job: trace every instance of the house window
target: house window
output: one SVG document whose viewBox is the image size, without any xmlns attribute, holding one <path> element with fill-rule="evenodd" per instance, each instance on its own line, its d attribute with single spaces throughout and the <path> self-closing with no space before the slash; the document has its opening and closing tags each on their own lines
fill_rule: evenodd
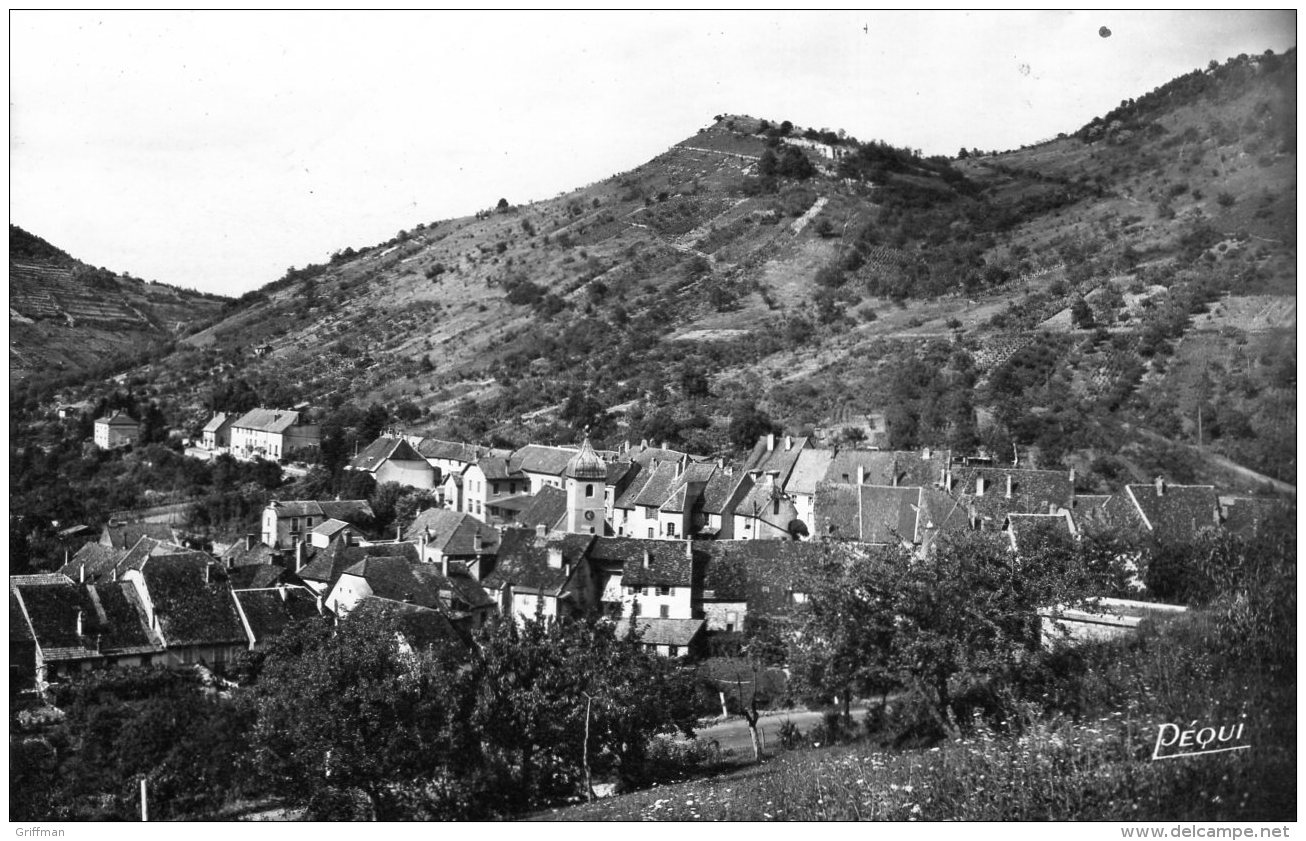
<svg viewBox="0 0 1306 841">
<path fill-rule="evenodd" d="M 659 617 L 665 619 L 670 618 L 669 614 L 670 610 L 668 605 L 661 605 L 659 609 Z"/>
<path fill-rule="evenodd" d="M 291 532 L 299 532 L 300 528 L 300 521 L 298 517 L 292 517 L 291 522 Z"/>
<path fill-rule="evenodd" d="M 310 531 L 313 527 L 313 519 L 311 516 L 306 518 L 305 523 L 305 529 Z"/>
<path fill-rule="evenodd" d="M 492 482 L 492 493 L 497 496 L 499 492 L 499 482 Z"/>
<path fill-rule="evenodd" d="M 633 586 L 629 586 L 625 589 L 627 589 L 628 595 L 634 596 L 637 592 L 637 588 Z"/>
<path fill-rule="evenodd" d="M 657 595 L 662 596 L 667 596 L 671 595 L 672 588 L 668 586 L 659 586 L 657 589 Z"/>
<path fill-rule="evenodd" d="M 676 645 L 670 645 L 668 649 L 669 656 L 674 657 L 679 656 L 679 647 Z"/>
<path fill-rule="evenodd" d="M 585 487 L 585 496 L 592 499 L 593 495 L 594 488 L 593 484 L 587 484 Z"/>
<path fill-rule="evenodd" d="M 648 588 L 646 587 L 641 587 L 640 590 L 640 595 L 643 596 L 647 596 L 648 594 Z"/>
<path fill-rule="evenodd" d="M 649 527 L 647 536 L 651 539 L 655 537 L 655 530 L 653 527 Z"/>
<path fill-rule="evenodd" d="M 675 536 L 676 534 L 675 524 L 672 522 L 668 522 L 666 525 L 666 530 L 667 536 Z"/>
<path fill-rule="evenodd" d="M 780 512 L 780 501 L 778 498 L 773 500 L 773 515 L 778 515 Z"/>
</svg>

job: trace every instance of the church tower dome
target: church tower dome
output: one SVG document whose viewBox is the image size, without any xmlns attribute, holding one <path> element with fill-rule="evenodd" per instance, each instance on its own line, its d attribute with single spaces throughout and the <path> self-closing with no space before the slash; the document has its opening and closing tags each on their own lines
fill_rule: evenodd
<svg viewBox="0 0 1306 841">
<path fill-rule="evenodd" d="M 579 451 L 568 462 L 565 469 L 565 477 L 584 480 L 606 480 L 607 470 L 606 462 L 595 452 L 586 436 Z"/>
</svg>

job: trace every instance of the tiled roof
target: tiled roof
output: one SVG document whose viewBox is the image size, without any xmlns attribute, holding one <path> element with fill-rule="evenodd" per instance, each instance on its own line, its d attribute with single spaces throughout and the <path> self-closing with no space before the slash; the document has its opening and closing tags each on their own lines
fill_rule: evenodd
<svg viewBox="0 0 1306 841">
<path fill-rule="evenodd" d="M 373 556 L 362 560 L 345 570 L 344 575 L 354 576 L 366 580 L 375 596 L 437 608 L 441 603 L 439 585 L 427 577 L 416 574 L 413 569 L 423 565 L 413 563 L 401 557 L 389 556 Z"/>
<path fill-rule="evenodd" d="M 234 422 L 233 416 L 221 412 L 217 413 L 207 422 L 202 431 L 207 433 L 220 431 L 224 426 Z"/>
<path fill-rule="evenodd" d="M 230 589 L 226 582 L 219 580 L 220 566 L 213 564 L 209 572 L 210 579 L 207 583 L 202 552 L 183 555 L 164 555 L 147 558 L 140 568 L 163 638 L 169 646 L 195 644 L 247 642 L 246 634 L 229 594 Z"/>
<path fill-rule="evenodd" d="M 148 537 L 154 540 L 175 543 L 176 537 L 171 526 L 159 523 L 129 523 L 129 524 L 105 526 L 100 538 L 100 542 L 117 549 L 127 549 L 135 545 L 141 537 Z"/>
<path fill-rule="evenodd" d="M 543 525 L 550 530 L 554 529 L 567 514 L 567 503 L 566 492 L 559 488 L 546 485 L 533 496 L 531 504 L 522 510 L 513 521 L 521 527 L 532 529 L 539 525 Z"/>
<path fill-rule="evenodd" d="M 778 485 L 784 487 L 797 461 L 799 454 L 809 444 L 806 437 L 794 438 L 787 436 L 762 437 L 754 446 L 744 465 L 746 471 L 759 470 L 765 472 L 776 472 Z M 773 444 L 772 448 L 768 450 L 768 444 Z"/>
<path fill-rule="evenodd" d="M 249 429 L 277 434 L 282 433 L 299 423 L 299 413 L 291 410 L 257 408 L 249 411 L 232 424 L 233 428 Z"/>
<path fill-rule="evenodd" d="M 922 489 L 918 487 L 894 487 L 863 485 L 858 488 L 860 496 L 860 538 L 863 542 L 885 544 L 916 543 L 918 512 L 922 505 Z"/>
<path fill-rule="evenodd" d="M 483 449 L 470 444 L 447 441 L 431 438 L 423 438 L 416 446 L 417 452 L 428 460 L 435 459 L 455 461 L 467 464 L 475 463 L 482 453 Z"/>
<path fill-rule="evenodd" d="M 817 483 L 825 479 L 835 454 L 832 450 L 812 448 L 808 447 L 799 452 L 785 489 L 791 493 L 810 495 L 814 494 Z"/>
<path fill-rule="evenodd" d="M 1271 524 L 1275 519 L 1291 517 L 1293 510 L 1291 503 L 1281 499 L 1242 497 L 1227 499 L 1221 498 L 1224 515 L 1223 527 L 1238 536 L 1249 538 L 1254 536 Z"/>
<path fill-rule="evenodd" d="M 261 564 L 257 565 L 246 565 L 232 568 L 227 572 L 229 584 L 232 588 L 253 589 L 271 587 L 285 582 L 290 574 L 282 567 L 274 564 Z"/>
<path fill-rule="evenodd" d="M 635 501 L 641 494 L 652 478 L 658 462 L 653 462 L 647 465 L 642 465 L 636 473 L 629 480 L 627 486 L 618 493 L 614 500 L 614 508 L 632 510 L 635 506 Z"/>
<path fill-rule="evenodd" d="M 469 574 L 465 564 L 453 563 L 449 564 L 449 575 L 444 575 L 440 566 L 433 564 L 423 563 L 412 565 L 411 570 L 414 575 L 437 589 L 447 612 L 468 610 L 481 609 L 494 606 L 495 602 L 486 592 L 483 586 Z"/>
<path fill-rule="evenodd" d="M 750 540 L 704 542 L 695 549 L 705 559 L 701 588 L 702 599 L 706 601 L 747 602 L 749 610 L 769 615 L 782 615 L 793 610 L 796 605 L 793 593 L 809 594 L 815 592 L 823 576 L 829 574 L 837 563 L 868 562 L 880 550 L 857 543 L 805 542 Z"/>
<path fill-rule="evenodd" d="M 747 476 L 736 471 L 728 472 L 724 469 L 715 469 L 703 492 L 703 511 L 710 514 L 724 515 L 733 513 L 730 509 L 731 501 L 740 485 Z"/>
<path fill-rule="evenodd" d="M 35 642 L 35 639 L 28 624 L 16 592 L 12 585 L 9 592 L 9 644 Z"/>
<path fill-rule="evenodd" d="M 1214 527 L 1217 523 L 1218 499 L 1213 485 L 1164 485 L 1164 492 L 1159 494 L 1153 484 L 1126 485 L 1125 491 L 1146 519 L 1151 531 L 1158 539 L 1169 542 L 1185 542 L 1191 540 L 1201 529 Z"/>
<path fill-rule="evenodd" d="M 418 650 L 436 646 L 454 646 L 461 649 L 465 647 L 465 642 L 442 611 L 435 609 L 373 596 L 362 598 L 350 614 L 348 621 L 360 621 L 367 618 L 375 618 L 394 623 L 398 631 L 409 645 Z"/>
<path fill-rule="evenodd" d="M 1061 508 L 1071 508 L 1074 498 L 1073 486 L 1067 471 L 1062 471 L 966 466 L 952 470 L 953 487 L 952 492 L 975 516 L 997 529 L 1009 513 L 1041 514 L 1054 513 Z M 980 479 L 984 481 L 984 494 L 978 493 Z M 1006 492 L 1010 480 L 1011 494 Z"/>
<path fill-rule="evenodd" d="M 676 462 L 688 457 L 687 453 L 663 447 L 658 447 L 642 443 L 640 447 L 630 449 L 626 456 L 643 467 L 648 468 L 652 462 Z"/>
<path fill-rule="evenodd" d="M 857 484 L 860 467 L 864 484 L 930 487 L 939 484 L 945 471 L 950 465 L 949 453 L 945 450 L 897 451 L 886 451 L 851 449 L 842 449 L 834 452 L 824 478 L 828 481 Z"/>
<path fill-rule="evenodd" d="M 832 482 L 821 482 L 816 485 L 813 512 L 815 528 L 814 538 L 842 540 L 856 540 L 860 538 L 858 485 Z"/>
<path fill-rule="evenodd" d="M 591 560 L 609 567 L 621 564 L 623 586 L 693 586 L 693 561 L 686 548 L 691 542 L 683 540 L 650 540 L 625 537 L 602 537 L 596 539 L 590 551 Z"/>
<path fill-rule="evenodd" d="M 632 461 L 613 461 L 607 463 L 606 468 L 605 484 L 623 489 L 622 485 L 629 479 L 633 479 L 634 475 L 640 470 L 640 465 Z"/>
<path fill-rule="evenodd" d="M 95 585 L 79 585 L 67 583 L 17 587 L 18 597 L 43 657 L 50 661 L 91 658 L 122 654 L 161 651 L 159 640 L 149 629 L 134 586 L 126 581 Z M 79 611 L 82 618 L 82 636 L 77 635 L 77 622 Z"/>
<path fill-rule="evenodd" d="M 382 436 L 370 444 L 350 461 L 350 467 L 356 470 L 372 472 L 388 461 L 407 461 L 426 462 L 425 458 L 420 454 L 403 437 Z"/>
<path fill-rule="evenodd" d="M 633 500 L 634 505 L 644 506 L 661 507 L 670 495 L 672 488 L 677 480 L 678 463 L 672 462 L 658 462 L 649 471 L 649 477 Z"/>
<path fill-rule="evenodd" d="M 436 547 L 444 554 L 452 556 L 472 556 L 478 554 L 495 552 L 499 541 L 499 533 L 493 528 L 486 525 L 471 515 L 442 508 L 431 508 L 419 513 L 403 535 L 406 541 L 418 542 L 425 538 L 430 546 Z M 478 533 L 481 539 L 481 550 L 477 550 L 474 539 Z"/>
<path fill-rule="evenodd" d="M 420 560 L 417 545 L 412 543 L 380 544 L 365 546 L 349 546 L 342 542 L 334 542 L 328 547 L 318 550 L 312 559 L 297 573 L 301 579 L 325 583 L 329 588 L 333 587 L 344 570 L 369 557 L 388 555 L 402 557 L 414 563 Z"/>
<path fill-rule="evenodd" d="M 72 579 L 61 573 L 37 573 L 24 575 L 9 575 L 9 584 L 11 592 L 17 587 L 30 586 L 43 586 L 74 583 Z"/>
<path fill-rule="evenodd" d="M 571 458 L 577 454 L 577 448 L 568 448 L 529 444 L 515 451 L 511 457 L 511 462 L 515 469 L 555 476 L 562 476 Z"/>
<path fill-rule="evenodd" d="M 366 525 L 375 518 L 369 502 L 364 500 L 274 500 L 270 503 L 279 518 L 312 516 L 342 520 L 358 526 Z"/>
<path fill-rule="evenodd" d="M 97 542 L 84 544 L 59 571 L 73 581 L 82 581 L 83 573 L 87 583 L 111 578 L 113 571 L 127 554 L 128 550 L 106 546 Z"/>
<path fill-rule="evenodd" d="M 590 535 L 566 535 L 561 538 L 537 538 L 536 532 L 526 529 L 508 529 L 504 532 L 502 544 L 494 569 L 485 579 L 487 586 L 498 589 L 509 583 L 517 590 L 553 596 L 561 596 L 572 578 L 580 568 L 593 541 L 601 539 Z M 550 565 L 550 549 L 560 550 L 562 565 L 557 567 Z"/>
<path fill-rule="evenodd" d="M 117 567 L 118 575 L 130 569 L 139 569 L 148 558 L 161 555 L 170 555 L 192 551 L 179 545 L 165 541 L 156 540 L 148 537 L 141 537 L 123 556 Z"/>
<path fill-rule="evenodd" d="M 694 638 L 700 634 L 704 628 L 705 620 L 701 619 L 641 618 L 634 619 L 633 625 L 641 643 L 648 645 L 674 645 L 682 648 L 690 645 Z M 617 623 L 616 634 L 619 640 L 629 636 L 632 624 L 629 620 Z"/>
<path fill-rule="evenodd" d="M 277 556 L 273 549 L 260 541 L 255 542 L 247 548 L 245 540 L 237 540 L 218 556 L 227 567 L 240 567 L 250 565 L 262 565 L 270 563 Z"/>
<path fill-rule="evenodd" d="M 255 643 L 262 643 L 280 634 L 292 623 L 320 617 L 313 594 L 301 587 L 283 587 L 233 589 L 232 597 L 238 612 Z"/>
<path fill-rule="evenodd" d="M 488 480 L 503 480 L 521 479 L 525 476 L 518 467 L 511 465 L 508 459 L 501 456 L 484 456 L 476 463 Z"/>
<path fill-rule="evenodd" d="M 341 531 L 350 527 L 350 524 L 342 520 L 332 518 L 328 518 L 311 530 L 311 534 L 319 535 L 328 537 L 336 535 Z"/>
<path fill-rule="evenodd" d="M 139 422 L 122 412 L 116 411 L 110 415 L 95 420 L 94 424 L 105 424 L 115 427 L 130 427 L 134 428 L 139 426 Z"/>
<path fill-rule="evenodd" d="M 719 472 L 715 463 L 688 463 L 676 479 L 672 489 L 661 507 L 662 511 L 679 513 L 684 511 L 686 506 L 701 508 L 705 506 L 704 497 L 710 480 Z M 691 490 L 696 492 L 691 496 Z"/>
</svg>

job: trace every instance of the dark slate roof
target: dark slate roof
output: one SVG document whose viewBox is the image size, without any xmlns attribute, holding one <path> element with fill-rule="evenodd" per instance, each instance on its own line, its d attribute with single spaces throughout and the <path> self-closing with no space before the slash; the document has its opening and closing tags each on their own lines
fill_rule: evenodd
<svg viewBox="0 0 1306 841">
<path fill-rule="evenodd" d="M 680 647 L 687 647 L 704 630 L 705 619 L 639 618 L 634 619 L 633 625 L 642 643 L 648 645 L 674 645 Z M 616 634 L 619 639 L 623 639 L 630 635 L 632 621 L 622 621 L 617 624 Z"/>
<path fill-rule="evenodd" d="M 1291 503 L 1285 500 L 1266 498 L 1236 497 L 1227 499 L 1221 498 L 1224 514 L 1223 527 L 1241 537 L 1249 538 L 1255 536 L 1276 518 L 1291 516 L 1293 509 Z"/>
<path fill-rule="evenodd" d="M 867 543 L 894 544 L 902 542 L 913 543 L 917 542 L 917 525 L 918 513 L 923 503 L 921 487 L 891 487 L 871 485 L 863 485 L 858 488 L 860 496 L 860 540 Z"/>
<path fill-rule="evenodd" d="M 1073 544 L 1074 537 L 1070 520 L 1065 515 L 1047 514 L 1010 514 L 1007 529 L 1012 548 L 1019 553 L 1033 551 L 1041 547 L 1067 547 Z"/>
<path fill-rule="evenodd" d="M 372 472 L 376 470 L 387 461 L 407 461 L 426 462 L 425 458 L 419 453 L 402 437 L 382 436 L 370 444 L 350 461 L 350 467 L 356 470 Z"/>
<path fill-rule="evenodd" d="M 344 570 L 354 565 L 365 558 L 386 555 L 402 557 L 414 563 L 420 561 L 418 548 L 414 543 L 380 544 L 365 546 L 349 546 L 342 542 L 334 542 L 330 546 L 317 550 L 311 560 L 297 573 L 301 579 L 328 584 L 328 589 L 333 587 Z"/>
<path fill-rule="evenodd" d="M 375 596 L 402 602 L 406 601 L 429 607 L 438 607 L 441 603 L 438 583 L 414 573 L 414 568 L 420 566 L 401 557 L 391 556 L 373 556 L 361 560 L 346 570 L 343 574 L 365 579 Z"/>
<path fill-rule="evenodd" d="M 669 512 L 683 512 L 687 504 L 693 507 L 703 507 L 704 501 L 702 496 L 712 478 L 718 471 L 715 463 L 690 463 L 685 466 L 660 509 Z M 689 491 L 694 488 L 698 494 L 691 500 Z"/>
<path fill-rule="evenodd" d="M 228 584 L 219 578 L 221 567 L 215 563 L 209 571 L 210 580 L 206 583 L 204 557 L 201 552 L 182 555 L 161 555 L 147 558 L 140 568 L 163 638 L 169 646 L 192 644 L 247 642 L 246 634 L 230 597 Z"/>
<path fill-rule="evenodd" d="M 229 583 L 232 588 L 252 589 L 272 587 L 288 580 L 289 573 L 281 566 L 273 564 L 251 564 L 230 568 L 227 573 Z"/>
<path fill-rule="evenodd" d="M 542 445 L 528 444 L 515 451 L 511 457 L 511 462 L 515 469 L 532 472 L 557 476 L 562 476 L 571 458 L 577 454 L 577 449 Z"/>
<path fill-rule="evenodd" d="M 416 446 L 416 451 L 426 459 L 439 459 L 457 461 L 466 464 L 476 463 L 484 450 L 474 445 L 431 438 L 423 438 Z"/>
<path fill-rule="evenodd" d="M 423 563 L 412 566 L 412 573 L 419 579 L 438 589 L 444 609 L 452 616 L 454 611 L 471 610 L 492 607 L 495 603 L 480 583 L 469 574 L 465 564 L 453 563 L 449 565 L 449 575 L 444 575 L 439 565 Z"/>
<path fill-rule="evenodd" d="M 945 450 L 897 451 L 885 451 L 850 449 L 842 449 L 834 452 L 824 478 L 828 481 L 856 484 L 858 480 L 858 467 L 862 468 L 865 484 L 929 487 L 940 484 L 944 471 L 950 467 L 950 453 Z"/>
<path fill-rule="evenodd" d="M 1077 515 L 1081 512 L 1095 512 L 1102 508 L 1111 497 L 1110 495 L 1102 495 L 1076 494 L 1074 501 L 1074 510 Z"/>
<path fill-rule="evenodd" d="M 745 471 L 759 470 L 765 472 L 777 472 L 777 483 L 783 488 L 788 480 L 800 453 L 809 444 L 806 437 L 793 438 L 789 436 L 774 436 L 774 447 L 768 450 L 769 438 L 764 436 L 755 444 L 744 464 Z"/>
<path fill-rule="evenodd" d="M 250 410 L 232 424 L 233 428 L 250 429 L 272 433 L 283 433 L 289 428 L 298 424 L 300 416 L 298 412 L 290 410 L 258 408 Z"/>
<path fill-rule="evenodd" d="M 515 523 L 523 527 L 532 529 L 536 526 L 543 525 L 550 530 L 554 529 L 567 514 L 567 499 L 565 490 L 551 486 L 544 486 L 533 496 L 531 504 L 522 510 L 515 519 Z"/>
<path fill-rule="evenodd" d="M 247 548 L 244 540 L 238 540 L 221 553 L 218 557 L 227 567 L 238 567 L 254 565 L 263 565 L 271 563 L 277 555 L 273 549 L 260 541 Z"/>
<path fill-rule="evenodd" d="M 127 549 L 118 549 L 98 543 L 85 543 L 59 571 L 73 581 L 81 581 L 84 564 L 85 581 L 92 582 L 112 578 L 112 572 L 128 553 Z"/>
<path fill-rule="evenodd" d="M 190 551 L 179 545 L 146 537 L 142 537 L 129 549 L 118 564 L 117 569 L 119 575 L 129 569 L 139 569 L 146 559 L 153 556 L 183 553 Z"/>
<path fill-rule="evenodd" d="M 846 562 L 867 562 L 879 550 L 862 544 L 852 543 L 769 541 L 762 540 L 707 541 L 696 546 L 696 552 L 704 557 L 700 596 L 705 601 L 746 602 L 749 609 L 767 615 L 784 615 L 795 608 L 791 593 L 809 594 L 815 591 L 823 576 L 831 573 L 834 564 Z"/>
<path fill-rule="evenodd" d="M 355 621 L 370 617 L 375 617 L 394 622 L 398 631 L 410 646 L 417 649 L 451 645 L 461 649 L 465 647 L 465 642 L 446 616 L 440 610 L 372 596 L 362 598 L 350 614 L 348 621 Z"/>
<path fill-rule="evenodd" d="M 334 536 L 343 530 L 351 527 L 350 524 L 342 520 L 332 518 L 328 518 L 316 526 L 311 530 L 311 534 L 314 534 L 329 537 Z"/>
<path fill-rule="evenodd" d="M 483 456 L 476 464 L 488 480 L 509 480 L 526 478 L 519 467 L 511 464 L 507 458 L 500 456 Z"/>
<path fill-rule="evenodd" d="M 158 523 L 131 523 L 129 524 L 105 526 L 100 538 L 101 543 L 117 549 L 128 549 L 135 545 L 140 538 L 145 537 L 164 542 L 175 543 L 176 537 L 172 527 L 166 524 Z"/>
<path fill-rule="evenodd" d="M 635 508 L 635 501 L 640 495 L 651 480 L 658 462 L 652 462 L 641 466 L 634 476 L 629 479 L 627 486 L 618 493 L 614 500 L 614 507 L 629 510 Z"/>
<path fill-rule="evenodd" d="M 1176 542 L 1185 542 L 1192 539 L 1200 529 L 1215 527 L 1217 522 L 1218 498 L 1212 485 L 1165 485 L 1163 494 L 1158 494 L 1154 484 L 1126 485 L 1126 492 L 1145 518 L 1153 534 L 1163 541 Z"/>
<path fill-rule="evenodd" d="M 280 634 L 294 622 L 319 618 L 315 596 L 304 588 L 291 586 L 260 588 L 234 589 L 231 594 L 236 607 L 255 643 L 262 643 Z"/>
<path fill-rule="evenodd" d="M 133 585 L 127 582 L 117 582 L 94 585 L 80 585 L 68 583 L 17 587 L 18 598 L 43 657 L 51 661 L 91 658 L 112 655 L 161 651 L 159 640 L 148 627 L 144 611 Z M 77 636 L 77 617 L 80 610 L 82 617 L 83 636 Z"/>
<path fill-rule="evenodd" d="M 594 541 L 603 539 L 590 535 L 570 534 L 557 538 L 539 538 L 532 529 L 506 529 L 494 570 L 484 579 L 487 586 L 497 589 L 509 583 L 517 590 L 561 597 L 580 567 Z M 556 567 L 549 565 L 550 549 L 560 550 L 564 566 Z"/>
<path fill-rule="evenodd" d="M 690 541 L 682 540 L 655 540 L 624 537 L 598 537 L 590 551 L 591 560 L 609 567 L 620 565 L 622 569 L 622 586 L 693 586 L 693 561 L 686 548 Z"/>
<path fill-rule="evenodd" d="M 1055 513 L 1058 508 L 1071 508 L 1075 495 L 1068 471 L 1061 471 L 967 466 L 952 470 L 953 493 L 978 518 L 998 529 L 1005 520 L 1007 515 L 1013 513 L 1040 514 Z M 977 493 L 980 478 L 984 479 L 985 489 L 983 496 Z M 1008 476 L 1011 484 L 1011 496 L 1007 496 Z"/>
<path fill-rule="evenodd" d="M 776 500 L 783 500 L 785 496 L 780 485 L 770 480 L 770 476 L 750 477 L 752 485 L 742 497 L 735 509 L 735 514 L 760 519 L 782 529 L 786 528 L 788 522 L 775 522 L 774 504 Z M 781 505 L 781 516 L 785 516 L 786 506 Z"/>
<path fill-rule="evenodd" d="M 366 525 L 375 518 L 368 500 L 274 500 L 270 503 L 279 518 L 312 516 L 342 520 L 358 526 Z"/>
<path fill-rule="evenodd" d="M 419 513 L 404 534 L 405 540 L 417 542 L 425 538 L 431 546 L 438 548 L 443 554 L 454 556 L 471 556 L 479 554 L 475 547 L 475 537 L 478 533 L 481 538 L 481 553 L 494 553 L 499 541 L 499 532 L 471 515 L 442 508 L 431 508 Z"/>
<path fill-rule="evenodd" d="M 640 466 L 637 462 L 629 461 L 613 461 L 607 463 L 606 468 L 605 484 L 624 490 L 624 483 L 631 479 L 639 472 Z"/>
</svg>

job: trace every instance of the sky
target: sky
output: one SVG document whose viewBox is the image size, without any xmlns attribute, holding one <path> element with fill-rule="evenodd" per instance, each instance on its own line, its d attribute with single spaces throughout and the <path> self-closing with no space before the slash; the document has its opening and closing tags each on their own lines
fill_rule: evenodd
<svg viewBox="0 0 1306 841">
<path fill-rule="evenodd" d="M 10 11 L 10 221 L 88 263 L 152 280 L 234 296 L 274 281 L 292 266 L 324 261 L 338 249 L 376 244 L 420 223 L 468 215 L 506 198 L 513 204 L 545 199 L 638 166 L 726 113 L 757 116 L 953 156 L 960 147 L 1005 150 L 1075 130 L 1095 117 L 1209 61 L 1295 47 L 1295 12 L 902 12 L 760 13 L 62 12 Z"/>
</svg>

